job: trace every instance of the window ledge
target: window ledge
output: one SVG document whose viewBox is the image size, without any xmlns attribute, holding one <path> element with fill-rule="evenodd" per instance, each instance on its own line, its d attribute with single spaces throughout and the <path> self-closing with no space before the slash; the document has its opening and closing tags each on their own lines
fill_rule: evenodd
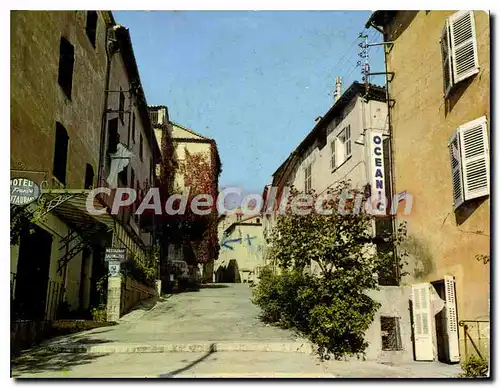
<svg viewBox="0 0 500 388">
<path fill-rule="evenodd" d="M 336 168 L 331 169 L 331 173 L 333 173 L 340 169 L 344 164 L 352 158 L 352 153 L 351 155 L 342 161 L 342 163 L 335 167 Z"/>
</svg>

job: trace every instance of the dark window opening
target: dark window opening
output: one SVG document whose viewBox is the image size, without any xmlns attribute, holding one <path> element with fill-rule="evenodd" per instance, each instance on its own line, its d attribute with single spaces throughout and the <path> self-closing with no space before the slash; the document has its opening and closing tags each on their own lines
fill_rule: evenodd
<svg viewBox="0 0 500 388">
<path fill-rule="evenodd" d="M 128 166 L 118 173 L 118 178 L 121 184 L 120 187 L 127 187 L 128 185 Z"/>
<path fill-rule="evenodd" d="M 119 117 L 122 123 L 124 123 L 124 111 L 125 97 L 124 92 L 123 92 L 121 87 L 120 86 L 119 104 Z"/>
<path fill-rule="evenodd" d="M 260 218 L 257 218 L 257 223 L 260 223 Z"/>
<path fill-rule="evenodd" d="M 68 98 L 71 99 L 72 86 L 72 82 L 74 66 L 74 46 L 67 40 L 63 37 L 61 37 L 60 44 L 60 54 L 59 65 L 58 82 L 61 87 Z"/>
<path fill-rule="evenodd" d="M 84 189 L 90 189 L 92 186 L 93 188 L 94 172 L 93 168 L 90 164 L 86 164 L 85 178 L 84 185 Z"/>
<path fill-rule="evenodd" d="M 140 138 L 140 147 L 139 151 L 140 155 L 140 160 L 143 161 L 143 138 L 141 133 Z"/>
<path fill-rule="evenodd" d="M 94 48 L 96 47 L 96 38 L 97 26 L 98 16 L 96 11 L 87 11 L 86 29 L 86 33 L 89 39 L 89 40 Z"/>
<path fill-rule="evenodd" d="M 133 113 L 132 116 L 132 142 L 135 143 L 135 120 L 136 122 L 135 117 L 135 113 Z"/>
<path fill-rule="evenodd" d="M 115 118 L 108 121 L 108 153 L 116 153 L 119 140 L 118 125 L 118 120 L 119 119 Z"/>
<path fill-rule="evenodd" d="M 53 174 L 61 183 L 66 184 L 66 180 L 67 158 L 69 137 L 65 128 L 61 123 L 57 122 L 56 125 L 56 134 L 54 154 Z"/>
<path fill-rule="evenodd" d="M 380 317 L 381 326 L 382 350 L 393 351 L 398 350 L 402 350 L 402 346 L 400 328 L 399 317 Z"/>
</svg>

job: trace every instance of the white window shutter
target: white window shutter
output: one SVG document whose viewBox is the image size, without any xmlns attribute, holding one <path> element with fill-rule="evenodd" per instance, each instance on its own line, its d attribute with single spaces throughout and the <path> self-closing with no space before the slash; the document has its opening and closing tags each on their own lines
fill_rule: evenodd
<svg viewBox="0 0 500 388">
<path fill-rule="evenodd" d="M 434 361 L 434 352 L 432 338 L 432 320 L 433 316 L 431 312 L 430 289 L 430 282 L 412 285 L 412 309 L 414 325 L 414 336 L 415 358 L 418 361 Z"/>
<path fill-rule="evenodd" d="M 451 59 L 451 52 L 449 38 L 449 24 L 447 19 L 445 25 L 442 31 L 440 43 L 441 47 L 442 54 L 443 68 L 444 92 L 445 97 L 447 96 L 453 85 L 453 77 Z"/>
<path fill-rule="evenodd" d="M 462 167 L 463 184 L 464 198 L 465 201 L 484 196 L 489 194 L 490 179 L 489 174 L 489 152 L 487 126 L 486 118 L 484 116 L 480 118 L 460 126 L 459 130 L 460 140 L 459 139 Z"/>
<path fill-rule="evenodd" d="M 351 136 L 351 132 L 350 125 L 348 125 L 345 130 L 346 131 L 345 135 L 346 141 L 346 158 L 350 156 L 351 154 L 352 149 Z"/>
<path fill-rule="evenodd" d="M 332 170 L 335 169 L 336 165 L 336 138 L 334 138 L 331 142 L 331 168 Z"/>
<path fill-rule="evenodd" d="M 449 17 L 450 33 L 450 43 L 452 59 L 453 78 L 455 84 L 477 73 L 479 69 L 474 17 L 473 11 L 460 11 Z"/>
<path fill-rule="evenodd" d="M 457 209 L 464 201 L 464 192 L 462 174 L 462 161 L 460 149 L 458 130 L 452 135 L 449 144 L 450 159 L 451 165 L 452 187 L 453 200 L 454 208 Z"/>
<path fill-rule="evenodd" d="M 449 362 L 460 362 L 459 344 L 458 321 L 456 305 L 455 280 L 452 276 L 446 275 L 444 277 L 445 289 L 446 323 L 446 335 L 447 357 Z"/>
</svg>

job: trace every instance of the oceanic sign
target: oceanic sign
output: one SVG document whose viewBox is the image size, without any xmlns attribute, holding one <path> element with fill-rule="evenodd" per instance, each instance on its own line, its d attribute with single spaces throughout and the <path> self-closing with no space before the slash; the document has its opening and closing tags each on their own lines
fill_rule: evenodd
<svg viewBox="0 0 500 388">
<path fill-rule="evenodd" d="M 41 193 L 40 189 L 36 183 L 30 180 L 23 178 L 13 178 L 10 182 L 10 200 L 11 204 L 16 205 L 27 205 L 35 201 L 39 198 Z"/>
</svg>

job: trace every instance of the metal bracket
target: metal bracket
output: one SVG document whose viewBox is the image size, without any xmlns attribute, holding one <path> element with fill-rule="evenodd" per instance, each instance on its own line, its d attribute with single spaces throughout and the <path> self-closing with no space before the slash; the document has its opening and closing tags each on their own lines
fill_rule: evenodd
<svg viewBox="0 0 500 388">
<path fill-rule="evenodd" d="M 367 76 L 380 75 L 386 75 L 388 79 L 388 82 L 392 82 L 393 79 L 395 74 L 394 72 L 373 72 L 375 73 L 370 73 L 366 74 Z M 390 80 L 389 78 L 390 75 Z"/>
</svg>

